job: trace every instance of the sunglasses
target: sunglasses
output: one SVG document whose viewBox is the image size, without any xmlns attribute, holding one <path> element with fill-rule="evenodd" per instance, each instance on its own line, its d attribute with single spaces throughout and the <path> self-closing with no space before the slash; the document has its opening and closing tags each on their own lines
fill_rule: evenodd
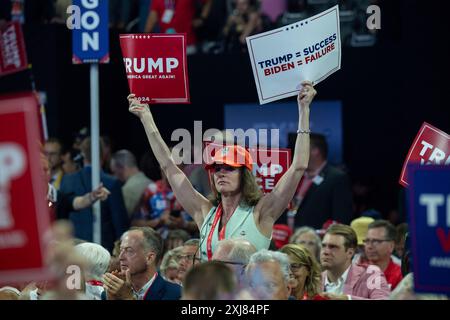
<svg viewBox="0 0 450 320">
<path fill-rule="evenodd" d="M 237 167 L 233 167 L 228 165 L 216 165 L 214 166 L 213 167 L 213 171 L 217 173 L 218 171 L 219 173 L 222 169 L 228 172 L 232 172 L 236 170 L 237 169 L 238 169 Z"/>
</svg>

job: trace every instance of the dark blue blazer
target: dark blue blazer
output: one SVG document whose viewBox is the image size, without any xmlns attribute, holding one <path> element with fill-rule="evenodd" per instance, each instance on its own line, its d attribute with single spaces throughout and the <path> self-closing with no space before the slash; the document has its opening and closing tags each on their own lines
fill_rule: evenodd
<svg viewBox="0 0 450 320">
<path fill-rule="evenodd" d="M 150 287 L 144 299 L 145 300 L 179 300 L 181 297 L 181 287 L 177 284 L 170 282 L 166 280 L 158 274 L 154 281 Z"/>
<path fill-rule="evenodd" d="M 124 204 L 120 181 L 109 175 L 101 172 L 100 179 L 103 184 L 111 193 L 106 201 L 101 202 L 101 220 L 102 246 L 111 252 L 113 248 L 115 240 L 119 239 L 122 234 L 129 229 L 129 218 Z M 60 191 L 68 197 L 71 203 L 75 196 L 81 196 L 92 190 L 91 183 L 91 168 L 89 165 L 78 172 L 64 176 L 61 183 Z M 88 241 L 93 241 L 93 219 L 92 206 L 82 210 L 69 212 L 68 216 L 74 226 L 75 237 Z"/>
<path fill-rule="evenodd" d="M 160 300 L 179 300 L 181 297 L 181 286 L 170 282 L 166 280 L 158 274 L 154 281 L 145 295 L 143 300 L 155 301 Z M 107 292 L 103 291 L 101 297 L 102 295 L 102 300 L 106 300 L 106 293 Z"/>
<path fill-rule="evenodd" d="M 324 223 L 329 219 L 339 221 L 337 222 L 349 225 L 353 218 L 352 197 L 351 183 L 348 175 L 339 169 L 327 164 L 323 169 L 319 175 L 324 180 L 318 185 L 313 183 L 307 192 L 295 216 L 295 227 L 309 226 L 315 229 L 321 229 Z M 285 212 L 276 223 L 287 223 L 287 216 Z"/>
</svg>

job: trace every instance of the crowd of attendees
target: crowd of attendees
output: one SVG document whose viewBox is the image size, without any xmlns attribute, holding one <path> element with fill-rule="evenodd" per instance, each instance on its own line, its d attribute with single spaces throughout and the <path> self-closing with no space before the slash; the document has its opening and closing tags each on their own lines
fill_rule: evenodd
<svg viewBox="0 0 450 320">
<path fill-rule="evenodd" d="M 311 135 L 311 161 L 290 207 L 297 209 L 296 215 L 310 214 L 301 203 L 311 201 L 328 203 L 311 225 L 295 218 L 291 227 L 287 224 L 288 214 L 274 226 L 270 248 L 259 250 L 249 241 L 238 237 L 219 241 L 211 261 L 201 261 L 200 241 L 197 227 L 179 204 L 163 174 L 157 179 L 159 167 L 148 163 L 139 165 L 133 153 L 127 150 L 111 151 L 109 138 L 101 137 L 102 186 L 92 189 L 90 182 L 90 139 L 83 129 L 70 148 L 65 148 L 57 138 L 49 138 L 41 148 L 49 183 L 49 199 L 53 213 L 52 236 L 48 243 L 46 259 L 54 277 L 44 282 L 18 283 L 13 281 L 0 289 L 0 299 L 23 299 L 27 300 L 66 299 L 120 300 L 125 299 L 158 300 L 199 299 L 271 299 L 292 300 L 421 299 L 446 297 L 414 294 L 407 227 L 405 223 L 395 226 L 374 210 L 352 213 L 352 194 L 349 180 L 345 173 L 336 168 L 331 178 L 325 170 L 328 165 L 326 158 L 326 142 L 323 136 Z M 197 190 L 210 190 L 202 184 L 207 173 L 200 164 L 180 166 Z M 92 204 L 101 200 L 102 224 L 102 245 L 93 243 L 92 226 Z M 80 270 L 79 277 L 74 280 L 72 271 L 74 267 Z M 146 174 L 138 168 L 153 168 L 152 174 Z M 334 209 L 350 212 L 335 214 Z M 151 157 L 147 156 L 142 159 L 148 162 Z M 317 176 L 324 180 L 317 184 Z M 314 198 L 318 191 L 320 200 Z M 303 190 L 310 179 L 310 186 Z"/>
<path fill-rule="evenodd" d="M 341 38 L 344 45 L 357 46 L 373 46 L 376 41 L 376 30 L 370 30 L 365 26 L 369 15 L 366 11 L 369 5 L 378 4 L 378 0 L 282 0 L 276 1 L 265 0 L 109 0 L 109 27 L 121 32 L 132 33 L 152 32 L 171 33 L 187 33 L 188 54 L 203 53 L 242 52 L 246 50 L 245 37 L 280 27 L 305 19 L 338 4 L 340 9 Z M 5 0 L 6 4 L 0 11 L 0 25 L 2 21 L 16 20 L 25 23 L 48 23 L 65 24 L 69 15 L 66 10 L 71 4 L 72 0 L 48 0 L 42 1 L 20 0 Z"/>
<path fill-rule="evenodd" d="M 239 237 L 219 241 L 210 261 L 202 261 L 200 233 L 196 224 L 179 203 L 164 173 L 150 152 L 138 160 L 130 150 L 114 150 L 109 137 L 101 137 L 101 185 L 91 186 L 91 147 L 88 130 L 81 130 L 69 148 L 56 138 L 49 138 L 42 147 L 42 163 L 48 179 L 48 201 L 53 224 L 46 252 L 52 278 L 42 282 L 19 283 L 14 279 L 0 290 L 0 299 L 44 300 L 63 299 L 111 300 L 248 299 L 313 300 L 406 299 L 447 298 L 442 296 L 414 294 L 407 225 L 384 213 L 372 209 L 366 201 L 367 186 L 352 182 L 346 173 L 328 162 L 328 147 L 324 135 L 311 134 L 309 164 L 289 206 L 274 226 L 269 249 L 257 250 L 252 243 Z M 305 19 L 336 4 L 340 7 L 341 35 L 344 45 L 358 46 L 375 44 L 376 34 L 366 28 L 366 7 L 379 1 L 373 0 L 184 0 L 109 0 L 110 27 L 121 32 L 187 32 L 188 53 L 246 52 L 246 36 L 266 31 Z M 7 0 L 8 5 L 0 8 L 0 21 L 18 20 L 22 23 L 65 23 L 70 0 Z M 211 192 L 210 179 L 202 164 L 178 165 L 195 189 L 207 198 Z M 102 244 L 93 243 L 93 203 L 101 201 Z M 78 278 L 73 278 L 74 267 L 79 269 Z"/>
</svg>

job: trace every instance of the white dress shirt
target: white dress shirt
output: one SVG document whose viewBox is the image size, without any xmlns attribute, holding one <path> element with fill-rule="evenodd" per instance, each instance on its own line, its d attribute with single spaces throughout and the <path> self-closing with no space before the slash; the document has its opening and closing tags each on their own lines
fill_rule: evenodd
<svg viewBox="0 0 450 320">
<path fill-rule="evenodd" d="M 155 273 L 151 279 L 138 291 L 135 291 L 133 287 L 133 293 L 136 299 L 139 300 L 143 300 L 149 288 L 150 288 L 154 281 L 157 275 L 157 273 Z"/>
<path fill-rule="evenodd" d="M 327 275 L 326 279 L 325 277 L 324 291 L 328 293 L 338 294 L 339 295 L 343 294 L 344 285 L 346 281 L 348 276 L 349 270 L 351 266 L 349 266 L 343 274 L 338 278 L 336 282 L 330 282 Z"/>
</svg>

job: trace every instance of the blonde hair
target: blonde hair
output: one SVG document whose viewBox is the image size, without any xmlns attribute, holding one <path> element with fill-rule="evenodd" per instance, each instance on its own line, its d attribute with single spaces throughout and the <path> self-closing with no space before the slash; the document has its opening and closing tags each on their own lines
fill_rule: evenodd
<svg viewBox="0 0 450 320">
<path fill-rule="evenodd" d="M 179 265 L 178 262 L 178 256 L 182 251 L 183 247 L 181 246 L 176 248 L 175 248 L 166 252 L 162 260 L 160 267 L 161 274 L 165 277 L 166 277 L 166 271 L 171 268 L 176 268 L 177 270 Z"/>
<path fill-rule="evenodd" d="M 307 268 L 309 273 L 305 281 L 304 290 L 307 294 L 308 298 L 311 299 L 320 292 L 321 284 L 321 271 L 319 263 L 317 261 L 306 248 L 301 245 L 295 244 L 287 244 L 280 249 L 280 251 L 286 254 L 290 257 L 297 263 L 301 264 Z"/>
<path fill-rule="evenodd" d="M 256 182 L 255 178 L 249 169 L 245 167 L 239 167 L 240 175 L 240 192 L 242 193 L 241 200 L 241 204 L 248 206 L 255 206 L 261 198 L 263 194 L 260 188 Z M 221 201 L 221 194 L 217 190 L 215 186 L 214 179 L 211 173 L 210 177 L 212 193 L 207 197 L 216 207 Z"/>
</svg>

